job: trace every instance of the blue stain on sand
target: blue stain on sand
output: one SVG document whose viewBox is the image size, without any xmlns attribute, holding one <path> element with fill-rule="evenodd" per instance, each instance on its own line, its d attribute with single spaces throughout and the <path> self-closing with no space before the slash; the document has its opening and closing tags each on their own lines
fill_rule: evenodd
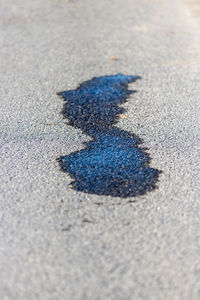
<svg viewBox="0 0 200 300">
<path fill-rule="evenodd" d="M 75 190 L 98 195 L 109 195 L 115 197 L 132 197 L 141 195 L 156 188 L 156 184 L 160 171 L 149 166 L 150 160 L 149 154 L 145 152 L 144 148 L 138 147 L 142 142 L 139 138 L 132 134 L 117 128 L 115 125 L 119 117 L 125 110 L 118 105 L 126 102 L 127 97 L 136 91 L 128 90 L 128 84 L 135 81 L 141 77 L 137 76 L 129 76 L 121 74 L 116 75 L 97 77 L 82 83 L 77 89 L 58 93 L 64 100 L 63 116 L 68 119 L 70 125 L 75 128 L 79 128 L 84 133 L 91 137 L 92 141 L 85 143 L 85 148 L 81 150 L 60 158 L 59 160 L 62 170 L 68 173 L 73 179 L 72 186 Z"/>
</svg>

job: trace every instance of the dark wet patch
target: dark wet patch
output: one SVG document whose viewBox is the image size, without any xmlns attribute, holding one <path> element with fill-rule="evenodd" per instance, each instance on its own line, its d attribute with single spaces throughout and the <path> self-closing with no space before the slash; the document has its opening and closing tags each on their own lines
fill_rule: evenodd
<svg viewBox="0 0 200 300">
<path fill-rule="evenodd" d="M 119 105 L 126 102 L 127 97 L 136 91 L 128 90 L 128 84 L 140 78 L 137 76 L 129 76 L 121 74 L 110 76 L 105 76 L 94 78 L 81 84 L 77 89 L 57 93 L 65 100 L 63 111 L 64 117 L 68 119 L 69 125 L 82 130 L 82 132 L 93 138 L 92 141 L 85 143 L 86 147 L 84 149 L 62 157 L 59 160 L 62 170 L 70 174 L 73 179 L 72 186 L 75 190 L 98 195 L 110 195 L 116 197 L 132 197 L 143 194 L 156 188 L 156 184 L 160 171 L 149 167 L 150 159 L 149 154 L 145 152 L 145 149 L 140 147 L 141 139 L 134 135 L 120 129 L 114 126 L 118 120 L 118 116 L 124 112 L 124 108 L 120 107 Z"/>
<path fill-rule="evenodd" d="M 95 222 L 86 218 L 85 219 L 84 218 L 82 222 L 85 223 L 95 224 Z"/>
<path fill-rule="evenodd" d="M 62 227 L 62 231 L 70 231 L 72 227 L 72 225 L 68 225 L 67 227 L 63 228 Z"/>
</svg>

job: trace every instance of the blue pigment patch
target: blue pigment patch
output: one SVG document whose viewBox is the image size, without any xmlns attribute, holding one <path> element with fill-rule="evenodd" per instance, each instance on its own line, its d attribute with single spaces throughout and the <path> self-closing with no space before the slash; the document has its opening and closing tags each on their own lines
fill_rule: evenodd
<svg viewBox="0 0 200 300">
<path fill-rule="evenodd" d="M 114 126 L 117 123 L 119 114 L 121 114 L 126 110 L 118 105 L 126 102 L 127 97 L 136 91 L 128 90 L 128 84 L 135 81 L 141 77 L 137 76 L 129 76 L 121 74 L 110 76 L 105 76 L 94 78 L 81 84 L 77 89 L 58 93 L 64 100 L 63 116 L 69 120 L 69 125 L 82 130 L 82 132 L 93 138 L 93 140 L 85 143 L 85 148 L 81 150 L 60 158 L 59 160 L 62 170 L 68 173 L 73 179 L 72 186 L 75 190 L 98 195 L 109 195 L 115 197 L 132 197 L 143 194 L 156 188 L 156 184 L 160 171 L 149 167 L 150 159 L 149 154 L 145 152 L 144 148 L 138 146 L 143 142 L 138 137 Z"/>
</svg>

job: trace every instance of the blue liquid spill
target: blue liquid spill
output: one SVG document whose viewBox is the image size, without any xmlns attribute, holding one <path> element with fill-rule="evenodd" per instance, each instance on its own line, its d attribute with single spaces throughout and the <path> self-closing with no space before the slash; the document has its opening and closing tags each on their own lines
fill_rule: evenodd
<svg viewBox="0 0 200 300">
<path fill-rule="evenodd" d="M 128 90 L 128 84 L 135 81 L 141 77 L 137 76 L 129 76 L 121 74 L 110 76 L 105 76 L 94 78 L 81 84 L 77 89 L 58 93 L 64 100 L 63 116 L 68 119 L 70 125 L 76 128 L 80 128 L 82 132 L 93 138 L 93 140 L 85 143 L 86 147 L 82 150 L 78 151 L 66 156 L 59 158 L 60 165 L 63 171 L 68 172 L 73 179 L 72 186 L 75 190 L 98 195 L 110 195 L 114 197 L 132 197 L 143 194 L 156 188 L 156 184 L 160 171 L 149 167 L 150 159 L 149 154 L 145 153 L 145 149 L 138 146 L 142 141 L 138 137 L 114 126 L 118 120 L 118 115 L 123 113 L 126 110 L 118 105 L 126 102 L 127 97 L 136 91 Z"/>
</svg>

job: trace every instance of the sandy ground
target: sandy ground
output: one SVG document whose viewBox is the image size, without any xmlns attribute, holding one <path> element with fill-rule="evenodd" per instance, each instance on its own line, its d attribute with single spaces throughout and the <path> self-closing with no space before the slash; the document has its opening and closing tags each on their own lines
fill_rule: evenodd
<svg viewBox="0 0 200 300">
<path fill-rule="evenodd" d="M 200 88 L 199 17 L 189 5 L 177 0 L 129 0 L 125 1 L 89 0 L 37 0 L 33 1 L 17 0 L 1 0 L 0 21 L 1 25 L 0 84 L 1 107 L 0 112 L 1 179 L 0 190 L 1 197 L 0 254 L 1 271 L 0 292 L 2 300 L 36 300 L 78 299 L 105 300 L 154 300 L 162 299 L 181 300 L 195 300 L 200 298 L 200 226 L 199 151 L 200 145 L 199 128 Z M 143 196 L 127 199 L 93 195 L 75 191 L 70 186 L 71 178 L 61 171 L 56 159 L 62 155 L 67 155 L 84 147 L 83 142 L 90 140 L 80 130 L 70 127 L 60 113 L 64 102 L 55 93 L 69 89 L 75 89 L 78 84 L 95 76 L 120 73 L 138 75 L 143 79 L 129 86 L 137 91 L 123 106 L 127 111 L 118 122 L 118 127 L 142 137 L 152 159 L 150 167 L 162 170 L 157 189 Z"/>
</svg>

